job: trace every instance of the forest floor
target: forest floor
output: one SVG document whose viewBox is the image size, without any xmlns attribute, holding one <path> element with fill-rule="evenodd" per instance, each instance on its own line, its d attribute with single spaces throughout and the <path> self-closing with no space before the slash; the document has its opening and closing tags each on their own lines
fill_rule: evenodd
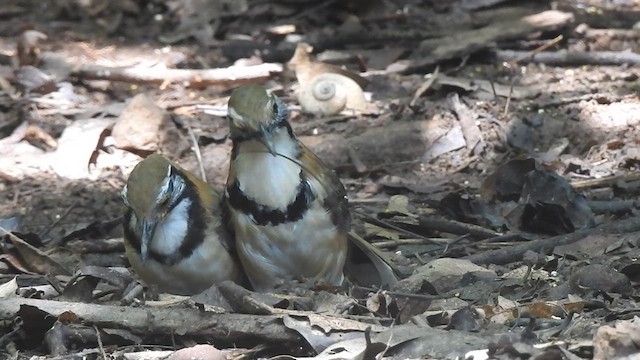
<svg viewBox="0 0 640 360">
<path fill-rule="evenodd" d="M 466 1 L 170 0 L 4 0 L 0 5 L 0 282 L 0 356 L 14 359 L 147 358 L 247 358 L 276 356 L 353 359 L 486 357 L 505 359 L 614 359 L 640 352 L 640 221 L 636 219 L 640 204 L 640 1 Z M 401 281 L 394 284 L 348 289 L 307 289 L 276 296 L 246 292 L 225 284 L 209 297 L 142 297 L 130 294 L 132 275 L 125 254 L 120 220 L 125 210 L 120 193 L 132 168 L 145 156 L 156 150 L 221 190 L 226 180 L 231 149 L 225 108 L 232 89 L 251 83 L 264 85 L 290 105 L 292 131 L 340 176 L 350 199 L 354 231 L 374 246 Z M 321 103 L 309 94 L 317 78 L 327 79 L 340 98 Z"/>
</svg>

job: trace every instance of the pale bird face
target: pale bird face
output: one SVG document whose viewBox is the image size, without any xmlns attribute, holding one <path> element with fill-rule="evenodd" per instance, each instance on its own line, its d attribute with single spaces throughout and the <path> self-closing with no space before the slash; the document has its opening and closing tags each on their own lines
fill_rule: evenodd
<svg viewBox="0 0 640 360">
<path fill-rule="evenodd" d="M 275 130 L 287 124 L 289 114 L 285 104 L 276 96 L 268 92 L 261 86 L 250 85 L 239 88 L 234 91 L 229 99 L 228 108 L 228 114 L 230 125 L 230 133 L 232 140 L 237 141 L 256 139 L 263 143 L 268 150 L 275 155 L 275 147 L 273 141 L 273 134 Z"/>
<path fill-rule="evenodd" d="M 187 184 L 177 169 L 161 156 L 157 154 L 152 154 L 136 166 L 129 177 L 128 181 L 122 192 L 122 196 L 126 205 L 132 209 L 141 233 L 141 259 L 145 262 L 149 253 L 149 246 L 154 237 L 157 226 L 163 222 L 166 217 L 179 202 Z"/>
</svg>

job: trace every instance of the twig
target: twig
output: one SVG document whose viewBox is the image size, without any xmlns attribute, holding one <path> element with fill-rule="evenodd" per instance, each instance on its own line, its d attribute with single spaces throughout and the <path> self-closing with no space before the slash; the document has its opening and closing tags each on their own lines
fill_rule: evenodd
<svg viewBox="0 0 640 360">
<path fill-rule="evenodd" d="M 363 315 L 342 314 L 339 316 L 349 319 L 366 322 L 370 322 L 374 320 L 378 322 L 383 321 L 391 321 L 395 320 L 393 318 L 378 316 L 374 317 Z"/>
<path fill-rule="evenodd" d="M 193 144 L 194 153 L 195 153 L 201 175 L 202 180 L 207 183 L 206 175 L 202 159 L 201 153 L 197 139 L 190 125 L 185 123 L 185 125 L 188 131 L 191 140 Z"/>
<path fill-rule="evenodd" d="M 165 82 L 178 83 L 187 83 L 192 86 L 222 85 L 229 86 L 236 86 L 244 84 L 266 81 L 275 74 L 282 72 L 282 65 L 273 63 L 265 63 L 260 65 L 248 66 L 231 66 L 226 68 L 206 69 L 127 68 L 113 68 L 93 66 L 84 66 L 76 70 L 72 74 L 83 79 L 119 81 L 134 83 L 152 83 L 161 84 Z"/>
<path fill-rule="evenodd" d="M 476 225 L 465 223 L 458 221 L 429 216 L 421 216 L 418 218 L 420 226 L 432 230 L 440 231 L 460 235 L 464 235 L 469 234 L 477 237 L 484 238 L 494 237 L 500 235 L 498 232 Z"/>
<path fill-rule="evenodd" d="M 367 219 L 369 223 L 380 226 L 392 229 L 407 235 L 421 239 L 427 242 L 434 243 L 432 244 L 442 245 L 442 242 L 426 237 L 422 235 L 403 228 L 382 220 L 378 219 L 375 217 L 363 212 L 358 210 L 354 210 L 354 214 L 355 213 Z M 368 208 L 368 210 L 375 211 L 374 209 Z"/>
<path fill-rule="evenodd" d="M 104 360 L 108 360 L 107 355 L 105 351 L 103 346 L 101 337 L 100 332 L 96 325 L 94 323 L 93 327 L 96 332 L 97 341 L 99 348 Z"/>
<path fill-rule="evenodd" d="M 508 234 L 504 234 L 493 237 L 483 239 L 479 240 L 473 242 L 473 246 L 478 247 L 478 245 L 487 244 L 492 244 L 505 242 L 509 242 L 513 243 L 515 241 L 519 241 L 524 239 L 522 234 L 516 233 L 510 233 Z M 468 244 L 458 245 L 453 246 L 452 247 L 453 243 L 448 246 L 445 252 L 445 255 L 447 252 L 451 253 L 470 246 Z"/>
<path fill-rule="evenodd" d="M 450 246 L 458 243 L 461 241 L 466 239 L 470 237 L 472 235 L 468 234 L 466 234 L 464 235 L 458 236 L 457 238 L 447 244 L 447 245 L 444 250 L 443 248 L 442 254 L 444 254 L 449 250 Z"/>
<path fill-rule="evenodd" d="M 604 37 L 612 39 L 616 39 L 634 41 L 640 39 L 640 31 L 633 29 L 600 29 L 590 28 L 587 24 L 582 24 L 577 26 L 575 30 L 576 34 L 581 36 L 581 38 L 591 40 L 598 40 Z"/>
<path fill-rule="evenodd" d="M 505 118 L 506 119 L 508 114 L 510 103 L 512 98 L 514 85 L 516 80 L 516 79 L 515 75 L 512 79 L 509 90 L 509 93 L 506 100 L 504 109 L 503 114 L 503 118 Z"/>
<path fill-rule="evenodd" d="M 416 245 L 433 244 L 435 243 L 440 245 L 447 244 L 448 240 L 447 239 L 431 238 L 425 239 L 401 239 L 384 241 L 374 242 L 371 244 L 379 248 L 391 248 L 396 247 L 400 245 Z"/>
<path fill-rule="evenodd" d="M 458 73 L 463 69 L 464 69 L 467 63 L 471 56 L 470 54 L 463 56 L 460 62 L 455 68 L 450 71 L 446 72 L 449 74 L 453 74 Z"/>
<path fill-rule="evenodd" d="M 586 101 L 596 100 L 600 103 L 613 103 L 622 101 L 626 98 L 630 99 L 635 97 L 635 95 L 626 95 L 622 96 L 609 93 L 595 93 L 593 94 L 588 94 L 576 96 L 569 97 L 565 97 L 555 100 L 546 101 L 538 103 L 537 106 L 539 108 L 545 108 L 550 107 L 559 106 Z"/>
<path fill-rule="evenodd" d="M 424 81 L 416 91 L 412 99 L 409 104 L 409 106 L 413 108 L 417 102 L 417 101 L 433 84 L 437 79 L 439 74 L 439 65 L 436 67 L 434 71 L 425 82 Z"/>
<path fill-rule="evenodd" d="M 519 62 L 535 55 L 557 44 L 563 39 L 563 35 L 559 35 L 559 36 L 540 46 L 539 47 L 528 52 L 520 58 L 516 58 L 508 62 L 507 67 L 511 68 L 518 64 Z"/>
</svg>

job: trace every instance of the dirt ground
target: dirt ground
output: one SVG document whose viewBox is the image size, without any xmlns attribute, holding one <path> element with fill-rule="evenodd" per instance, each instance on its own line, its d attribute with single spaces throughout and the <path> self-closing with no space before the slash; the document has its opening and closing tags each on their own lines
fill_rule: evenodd
<svg viewBox="0 0 640 360">
<path fill-rule="evenodd" d="M 20 241 L 4 234 L 0 255 L 0 283 L 8 284 L 18 275 L 13 293 L 0 291 L 1 310 L 0 353 L 9 358 L 124 358 L 144 349 L 172 350 L 210 343 L 231 358 L 283 355 L 330 358 L 329 349 L 343 358 L 450 358 L 478 351 L 475 358 L 613 359 L 639 352 L 640 227 L 636 220 L 640 186 L 640 1 L 382 1 L 68 0 L 62 1 L 4 0 L 0 10 L 0 227 L 16 234 Z M 124 288 L 107 269 L 127 267 L 120 223 L 125 207 L 119 194 L 131 170 L 144 156 L 156 151 L 197 174 L 219 189 L 225 185 L 231 149 L 225 106 L 232 89 L 250 83 L 263 84 L 290 105 L 292 131 L 338 173 L 349 194 L 355 231 L 381 251 L 401 281 L 393 287 L 334 294 L 335 298 L 319 298 L 323 291 L 292 295 L 287 305 L 257 296 L 253 298 L 271 310 L 229 309 L 210 325 L 189 311 L 205 308 L 196 298 L 172 313 L 152 313 L 156 320 L 165 315 L 167 323 L 137 319 L 140 301 L 122 307 L 132 322 L 96 316 L 124 303 Z M 300 95 L 320 74 L 339 77 L 338 87 L 349 85 L 347 105 L 332 112 L 324 102 L 314 112 Z M 341 323 L 313 317 L 329 304 L 351 304 Z M 98 279 L 81 293 L 58 295 L 88 278 Z M 54 315 L 54 323 L 42 322 L 32 308 Z M 27 291 L 53 285 L 56 295 Z M 322 339 L 311 334 L 312 325 L 324 330 Z M 194 323 L 174 325 L 175 316 Z M 173 356 L 211 358 L 193 353 Z M 297 306 L 307 298 L 312 309 Z M 435 345 L 433 337 L 449 337 Z M 306 53 L 299 43 L 312 45 Z"/>
</svg>

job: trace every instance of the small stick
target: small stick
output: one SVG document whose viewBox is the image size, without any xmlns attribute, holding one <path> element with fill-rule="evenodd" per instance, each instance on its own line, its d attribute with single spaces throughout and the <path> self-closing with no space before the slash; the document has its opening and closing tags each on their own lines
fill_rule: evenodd
<svg viewBox="0 0 640 360">
<path fill-rule="evenodd" d="M 206 175 L 203 163 L 200 149 L 198 143 L 197 139 L 192 129 L 189 124 L 185 124 L 189 134 L 190 138 L 193 143 L 193 147 L 199 167 L 200 173 L 201 173 L 201 177 L 204 182 L 207 182 Z"/>
<path fill-rule="evenodd" d="M 401 245 L 414 245 L 433 244 L 435 243 L 440 245 L 445 244 L 449 241 L 447 239 L 433 238 L 429 238 L 425 239 L 402 239 L 383 241 L 377 242 L 373 242 L 372 245 L 381 248 L 390 248 L 395 247 Z"/>
<path fill-rule="evenodd" d="M 439 65 L 438 65 L 430 76 L 416 91 L 412 99 L 409 104 L 410 107 L 414 107 L 416 105 L 418 98 L 422 96 L 433 84 L 437 79 L 439 74 Z"/>
<path fill-rule="evenodd" d="M 516 77 L 513 77 L 510 87 L 508 97 L 507 97 L 503 113 L 503 118 L 505 118 L 507 117 L 510 104 L 512 98 L 513 90 L 515 82 Z"/>
<path fill-rule="evenodd" d="M 411 231 L 384 221 L 380 220 L 375 217 L 358 210 L 354 210 L 355 213 L 359 215 L 368 219 L 370 223 L 374 224 L 374 225 L 386 227 L 397 231 L 405 234 L 411 236 L 424 240 L 424 241 L 439 245 L 442 245 L 442 242 L 437 241 L 419 234 L 415 233 Z"/>
<path fill-rule="evenodd" d="M 537 54 L 557 44 L 563 39 L 563 35 L 560 35 L 555 38 L 533 50 L 525 54 L 510 61 L 506 66 L 510 68 L 516 65 L 520 62 L 528 58 L 533 58 Z"/>
<path fill-rule="evenodd" d="M 617 175 L 595 179 L 573 181 L 570 183 L 573 188 L 577 190 L 581 189 L 590 188 L 597 188 L 610 186 L 620 181 L 627 182 L 640 180 L 640 173 L 631 173 L 629 174 Z"/>
<path fill-rule="evenodd" d="M 95 329 L 96 333 L 97 340 L 99 348 L 104 360 L 108 360 L 107 355 L 104 349 L 102 341 L 100 334 L 100 332 L 96 325 L 94 323 L 93 328 Z"/>
<path fill-rule="evenodd" d="M 478 225 L 470 224 L 458 221 L 431 216 L 418 216 L 419 226 L 432 230 L 435 230 L 448 233 L 460 235 L 465 235 L 469 234 L 476 237 L 483 238 L 488 238 L 500 235 L 498 232 L 483 227 Z"/>
</svg>

